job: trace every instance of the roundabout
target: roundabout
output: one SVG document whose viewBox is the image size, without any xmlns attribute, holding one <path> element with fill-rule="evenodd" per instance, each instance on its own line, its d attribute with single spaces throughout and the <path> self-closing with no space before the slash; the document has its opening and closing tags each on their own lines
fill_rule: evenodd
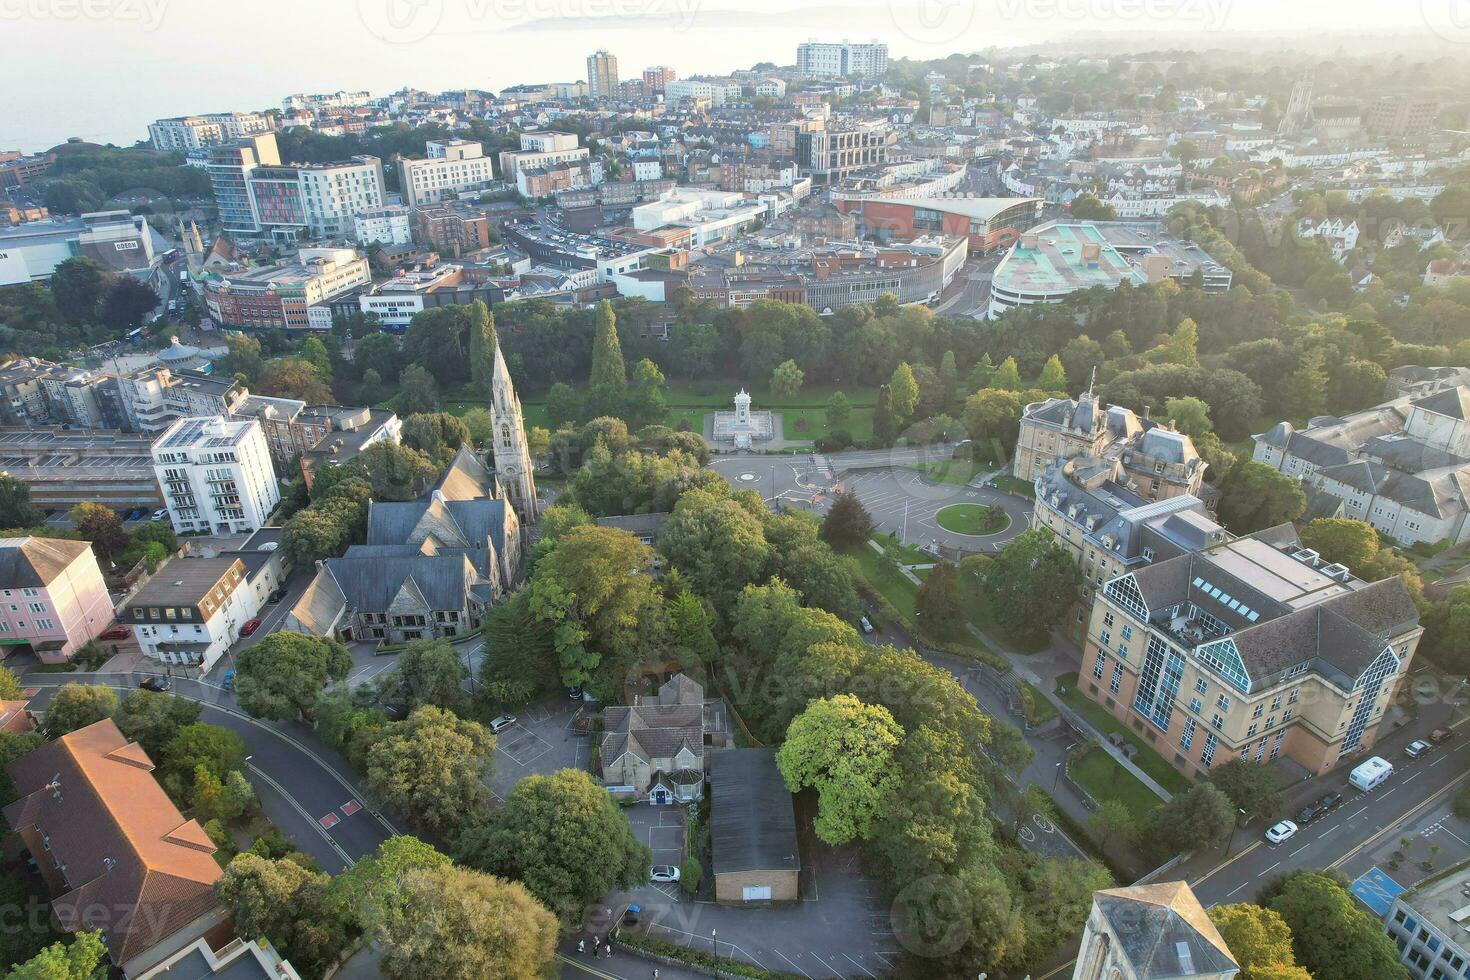
<svg viewBox="0 0 1470 980">
<path fill-rule="evenodd" d="M 989 536 L 1003 532 L 1010 526 L 1011 520 L 1004 510 L 994 506 L 972 503 L 958 503 L 943 507 L 935 513 L 934 521 L 942 528 L 953 533 L 975 537 Z"/>
</svg>

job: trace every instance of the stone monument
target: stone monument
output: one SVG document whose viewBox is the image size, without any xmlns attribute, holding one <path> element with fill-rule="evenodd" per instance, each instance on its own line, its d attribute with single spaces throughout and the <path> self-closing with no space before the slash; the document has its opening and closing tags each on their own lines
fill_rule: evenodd
<svg viewBox="0 0 1470 980">
<path fill-rule="evenodd" d="M 754 442 L 764 442 L 772 440 L 774 429 L 771 411 L 751 411 L 752 398 L 743 388 L 734 396 L 734 412 L 724 411 L 714 413 L 712 432 L 712 441 L 717 444 L 731 444 L 738 450 L 749 450 Z"/>
</svg>

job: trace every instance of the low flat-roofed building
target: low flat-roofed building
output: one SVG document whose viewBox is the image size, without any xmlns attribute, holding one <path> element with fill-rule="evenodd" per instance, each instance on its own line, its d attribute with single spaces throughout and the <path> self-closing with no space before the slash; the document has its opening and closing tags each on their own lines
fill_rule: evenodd
<svg viewBox="0 0 1470 980">
<path fill-rule="evenodd" d="M 351 459 L 368 446 L 381 441 L 399 442 L 402 422 L 392 410 L 365 408 L 345 409 L 333 406 L 316 406 L 309 410 L 331 419 L 331 430 L 314 445 L 300 454 L 300 466 L 309 489 L 315 472 L 323 465 L 339 465 Z"/>
<path fill-rule="evenodd" d="M 1057 302 L 1074 292 L 1095 287 L 1115 288 L 1125 281 L 1139 287 L 1149 282 L 1146 274 L 1122 256 L 1094 224 L 1050 222 L 1022 233 L 992 275 L 989 315 L 994 318 L 1017 306 Z"/>
<path fill-rule="evenodd" d="M 152 465 L 153 434 L 133 434 L 110 430 L 65 430 L 59 427 L 0 426 L 0 471 L 29 485 L 33 504 L 45 510 L 66 510 L 82 502 L 96 503 L 119 511 L 161 507 L 164 501 Z"/>
<path fill-rule="evenodd" d="M 716 901 L 725 904 L 798 900 L 800 858 L 793 800 L 776 764 L 774 748 L 744 748 L 709 753 L 707 762 L 711 795 L 710 832 Z"/>
<path fill-rule="evenodd" d="M 862 233 L 881 241 L 895 240 L 904 241 L 921 235 L 938 233 L 966 237 L 973 252 L 989 253 L 1013 244 L 1020 235 L 1034 224 L 1041 211 L 1042 201 L 1035 198 L 997 198 L 931 197 L 896 199 L 878 197 L 835 201 L 838 209 L 860 216 Z"/>
<path fill-rule="evenodd" d="M 1385 929 L 1398 948 L 1400 961 L 1414 980 L 1446 980 L 1463 977 L 1470 961 L 1470 896 L 1465 895 L 1465 883 L 1470 864 L 1462 863 L 1395 895 L 1386 913 L 1379 909 L 1373 909 L 1383 917 Z M 1390 878 L 1387 888 L 1403 888 Z"/>
</svg>

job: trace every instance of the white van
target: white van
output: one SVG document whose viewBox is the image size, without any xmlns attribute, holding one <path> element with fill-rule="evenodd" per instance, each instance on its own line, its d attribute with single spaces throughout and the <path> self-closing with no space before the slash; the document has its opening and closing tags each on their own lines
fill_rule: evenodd
<svg viewBox="0 0 1470 980">
<path fill-rule="evenodd" d="M 1394 772 L 1394 766 L 1383 758 L 1374 756 L 1354 768 L 1351 772 L 1349 782 L 1355 787 L 1365 792 L 1373 789 L 1385 782 Z"/>
</svg>

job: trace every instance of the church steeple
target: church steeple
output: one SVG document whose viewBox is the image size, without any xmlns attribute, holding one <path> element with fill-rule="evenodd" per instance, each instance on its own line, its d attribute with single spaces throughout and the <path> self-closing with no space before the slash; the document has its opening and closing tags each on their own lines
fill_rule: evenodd
<svg viewBox="0 0 1470 980">
<path fill-rule="evenodd" d="M 491 399 L 494 462 L 496 474 L 509 500 L 515 508 L 523 526 L 528 527 L 538 520 L 537 501 L 532 465 L 523 425 L 522 410 L 497 340 L 495 344 Z"/>
</svg>

